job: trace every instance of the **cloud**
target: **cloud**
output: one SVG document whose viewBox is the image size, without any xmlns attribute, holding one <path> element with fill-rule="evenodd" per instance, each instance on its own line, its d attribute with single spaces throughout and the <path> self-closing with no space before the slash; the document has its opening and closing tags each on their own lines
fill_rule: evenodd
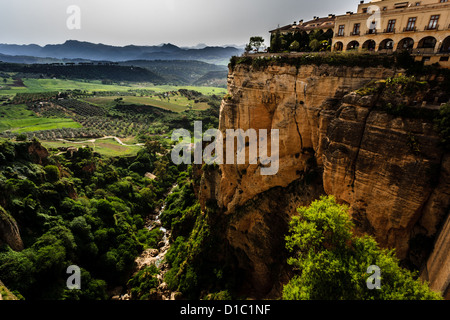
<svg viewBox="0 0 450 320">
<path fill-rule="evenodd" d="M 8 31 L 0 33 L 0 43 L 16 43 L 20 44 L 35 43 L 43 45 L 49 43 L 61 43 L 69 39 L 116 45 L 136 44 L 141 45 L 150 45 L 170 42 L 179 45 L 194 45 L 198 43 L 206 43 L 210 45 L 231 44 L 244 44 L 251 36 L 258 35 L 268 38 L 268 31 L 279 25 L 288 24 L 301 19 L 309 19 L 316 15 L 322 16 L 331 13 L 341 14 L 349 10 L 356 10 L 357 3 L 353 0 L 324 0 L 312 2 L 308 0 L 194 0 L 35 0 L 15 0 L 0 2 L 0 29 Z M 81 30 L 68 30 L 66 21 L 69 17 L 66 11 L 69 5 L 78 5 L 81 10 Z"/>
</svg>

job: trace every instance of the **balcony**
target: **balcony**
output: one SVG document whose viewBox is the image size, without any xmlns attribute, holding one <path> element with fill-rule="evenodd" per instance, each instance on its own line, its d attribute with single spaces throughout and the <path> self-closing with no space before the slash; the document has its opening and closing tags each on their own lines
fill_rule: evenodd
<svg viewBox="0 0 450 320">
<path fill-rule="evenodd" d="M 396 30 L 395 28 L 387 28 L 389 29 L 385 29 L 384 28 L 383 33 L 387 34 L 390 33 L 395 34 Z"/>
<path fill-rule="evenodd" d="M 337 36 L 335 37 L 345 37 L 345 33 L 341 33 L 340 35 L 339 33 L 335 35 Z"/>
<path fill-rule="evenodd" d="M 413 54 L 423 55 L 426 54 L 433 54 L 435 49 L 433 48 L 417 48 L 412 51 Z"/>
<path fill-rule="evenodd" d="M 365 34 L 368 35 L 372 34 L 375 35 L 377 34 L 377 30 L 375 29 L 370 29 L 368 30 L 367 30 Z"/>
<path fill-rule="evenodd" d="M 359 36 L 360 35 L 360 31 L 354 31 L 350 33 L 352 36 Z"/>
<path fill-rule="evenodd" d="M 415 27 L 411 27 L 409 28 L 405 27 L 404 29 L 403 27 L 403 32 L 416 32 L 417 30 L 417 28 Z"/>
<path fill-rule="evenodd" d="M 424 29 L 424 31 L 437 30 L 439 29 L 439 24 L 434 25 L 436 26 L 426 26 Z"/>
</svg>

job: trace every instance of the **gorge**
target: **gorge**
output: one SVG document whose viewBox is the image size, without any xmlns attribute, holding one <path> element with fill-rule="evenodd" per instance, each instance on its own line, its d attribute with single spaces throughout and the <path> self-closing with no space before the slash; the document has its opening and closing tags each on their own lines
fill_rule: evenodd
<svg viewBox="0 0 450 320">
<path fill-rule="evenodd" d="M 440 102 L 448 102 L 448 92 L 442 89 L 443 78 L 438 75 L 430 74 L 419 78 L 435 87 L 406 94 L 401 92 L 404 85 L 395 85 L 384 90 L 377 90 L 377 81 L 385 85 L 387 79 L 401 78 L 405 70 L 397 67 L 314 64 L 297 65 L 286 62 L 254 57 L 230 65 L 228 80 L 228 94 L 222 103 L 220 114 L 220 130 L 225 135 L 226 129 L 261 130 L 280 129 L 279 173 L 270 177 L 258 174 L 260 165 L 222 165 L 210 170 L 204 170 L 198 194 L 203 208 L 213 205 L 217 207 L 217 213 L 208 219 L 211 224 L 221 225 L 222 238 L 228 257 L 235 262 L 246 281 L 241 289 L 245 294 L 259 298 L 278 298 L 283 285 L 290 277 L 290 271 L 286 264 L 284 238 L 288 230 L 288 222 L 298 206 L 306 206 L 321 195 L 334 195 L 340 203 L 348 205 L 358 233 L 373 235 L 382 247 L 395 248 L 398 257 L 404 265 L 421 271 L 422 279 L 430 282 L 432 289 L 447 295 L 450 276 L 448 217 L 450 205 L 450 156 L 442 147 L 431 115 L 436 113 Z M 385 105 L 412 105 L 411 113 L 389 112 Z M 434 101 L 421 107 L 416 101 Z"/>
</svg>

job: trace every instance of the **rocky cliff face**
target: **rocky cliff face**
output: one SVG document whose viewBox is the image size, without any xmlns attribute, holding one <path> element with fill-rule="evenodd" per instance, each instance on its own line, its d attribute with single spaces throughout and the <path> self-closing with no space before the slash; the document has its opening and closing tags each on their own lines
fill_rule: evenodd
<svg viewBox="0 0 450 320">
<path fill-rule="evenodd" d="M 18 251 L 23 250 L 24 246 L 21 238 L 18 226 L 15 220 L 4 208 L 0 206 L 0 243 L 3 242 L 7 244 L 14 250 Z"/>
<path fill-rule="evenodd" d="M 348 205 L 359 232 L 374 235 L 382 246 L 396 248 L 399 258 L 421 265 L 429 254 L 420 241 L 432 243 L 450 207 L 450 157 L 439 148 L 439 139 L 430 121 L 397 117 L 374 108 L 378 102 L 375 96 L 360 96 L 352 92 L 372 80 L 386 79 L 395 75 L 395 70 L 383 68 L 337 67 L 311 65 L 299 67 L 284 65 L 272 65 L 258 70 L 242 63 L 230 71 L 228 82 L 229 96 L 221 103 L 220 128 L 225 137 L 225 129 L 279 129 L 280 140 L 278 175 L 264 176 L 259 173 L 260 165 L 221 165 L 219 170 L 204 173 L 200 195 L 201 203 L 216 202 L 222 215 L 228 218 L 224 237 L 232 256 L 236 259 L 241 270 L 251 279 L 246 290 L 258 296 L 276 296 L 289 273 L 283 264 L 285 260 L 284 239 L 290 218 L 298 206 L 306 205 L 323 194 L 334 195 L 340 202 Z"/>
</svg>

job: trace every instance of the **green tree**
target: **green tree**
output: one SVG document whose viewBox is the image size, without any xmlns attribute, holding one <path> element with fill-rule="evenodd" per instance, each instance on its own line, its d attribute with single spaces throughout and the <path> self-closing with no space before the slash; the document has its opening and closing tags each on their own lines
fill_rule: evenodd
<svg viewBox="0 0 450 320">
<path fill-rule="evenodd" d="M 27 135 L 25 134 L 20 134 L 16 136 L 16 141 L 26 141 L 27 139 Z"/>
<path fill-rule="evenodd" d="M 264 38 L 259 36 L 255 36 L 250 38 L 249 46 L 253 48 L 252 49 L 256 52 L 260 52 L 259 51 L 264 45 Z"/>
<path fill-rule="evenodd" d="M 52 182 L 59 180 L 60 176 L 60 172 L 57 166 L 53 165 L 47 165 L 44 169 L 47 181 Z"/>
<path fill-rule="evenodd" d="M 450 103 L 449 103 L 442 105 L 440 109 L 438 118 L 436 119 L 436 123 L 438 131 L 440 132 L 441 138 L 442 143 L 446 149 L 450 150 Z"/>
<path fill-rule="evenodd" d="M 439 294 L 430 290 L 427 285 L 416 279 L 416 274 L 399 266 L 394 250 L 381 249 L 373 238 L 368 236 L 360 237 L 354 236 L 352 231 L 353 225 L 349 216 L 347 207 L 337 204 L 334 197 L 323 197 L 319 200 L 314 202 L 308 207 L 302 207 L 298 209 L 298 215 L 294 216 L 290 224 L 290 233 L 286 238 L 286 247 L 293 255 L 288 259 L 288 263 L 293 266 L 297 273 L 283 289 L 283 299 L 290 300 L 397 300 L 427 300 L 442 299 Z M 367 273 L 367 268 L 372 265 L 377 265 L 381 271 L 381 289 L 369 290 L 367 286 L 367 280 L 372 275 Z"/>
<path fill-rule="evenodd" d="M 290 50 L 293 51 L 297 52 L 298 51 L 300 50 L 300 43 L 297 41 L 293 41 L 290 46 Z"/>
<path fill-rule="evenodd" d="M 281 35 L 279 30 L 277 30 L 275 34 L 272 34 L 271 39 L 270 52 L 280 52 L 282 48 L 282 40 Z"/>
<path fill-rule="evenodd" d="M 312 39 L 309 44 L 309 48 L 310 47 L 312 51 L 318 51 L 321 45 L 320 41 L 316 39 Z"/>
</svg>

